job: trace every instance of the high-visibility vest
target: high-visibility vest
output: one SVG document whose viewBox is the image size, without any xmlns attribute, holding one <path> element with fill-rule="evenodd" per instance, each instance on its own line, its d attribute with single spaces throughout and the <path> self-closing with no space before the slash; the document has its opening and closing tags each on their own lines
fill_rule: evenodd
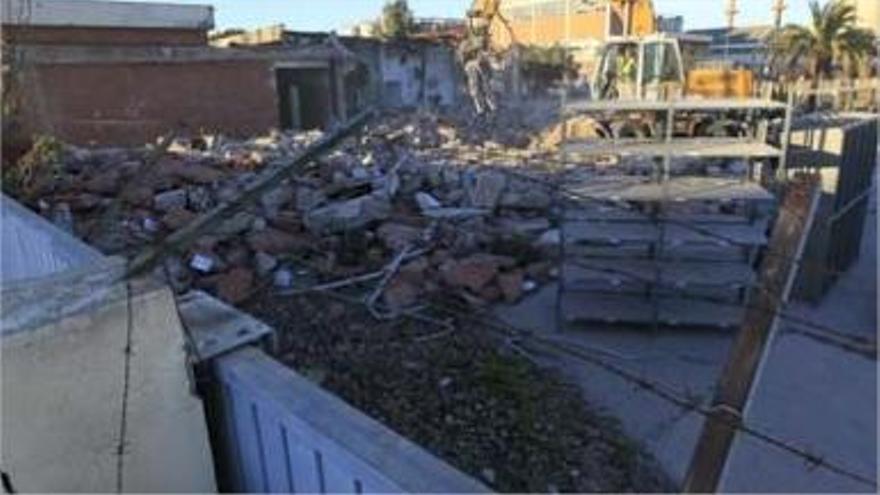
<svg viewBox="0 0 880 495">
<path fill-rule="evenodd" d="M 619 65 L 618 73 L 620 78 L 630 80 L 634 79 L 635 73 L 635 60 L 631 57 L 624 56 L 621 61 Z"/>
</svg>

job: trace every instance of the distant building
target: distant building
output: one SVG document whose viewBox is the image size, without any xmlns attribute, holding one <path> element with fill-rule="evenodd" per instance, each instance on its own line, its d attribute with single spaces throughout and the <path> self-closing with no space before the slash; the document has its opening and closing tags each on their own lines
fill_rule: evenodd
<svg viewBox="0 0 880 495">
<path fill-rule="evenodd" d="M 768 43 L 774 28 L 769 26 L 753 26 L 729 29 L 730 28 L 717 28 L 693 30 L 688 32 L 692 34 L 706 36 L 711 39 L 709 49 L 698 61 L 704 62 L 709 61 L 721 61 L 759 71 L 763 68 L 767 61 L 769 52 Z"/>
<path fill-rule="evenodd" d="M 507 21 L 510 28 L 497 21 L 492 26 L 492 41 L 499 48 L 505 48 L 514 42 L 527 45 L 534 45 L 547 47 L 557 45 L 570 47 L 574 59 L 582 73 L 591 73 L 603 43 L 610 36 L 621 35 L 629 28 L 630 33 L 652 33 L 656 28 L 654 13 L 648 0 L 640 0 L 633 3 L 628 19 L 625 11 L 619 4 L 604 0 L 506 0 L 501 3 L 501 12 Z"/>
<path fill-rule="evenodd" d="M 670 33 L 682 33 L 684 30 L 684 17 L 680 15 L 670 17 L 658 16 L 657 23 L 658 31 Z"/>
<path fill-rule="evenodd" d="M 4 131 L 12 119 L 18 139 L 45 133 L 76 144 L 96 144 L 141 145 L 171 131 L 181 135 L 205 131 L 242 136 L 265 132 L 275 127 L 294 127 L 291 112 L 303 128 L 325 128 L 348 117 L 343 80 L 354 66 L 354 54 L 339 46 L 327 44 L 303 50 L 251 50 L 208 45 L 208 31 L 213 28 L 213 8 L 206 5 L 192 5 L 81 0 L 30 1 L 26 0 L 2 0 L 2 39 L 5 46 L 20 55 L 14 68 L 17 94 L 22 103 L 14 118 L 4 120 Z M 281 30 L 276 27 L 257 34 L 256 41 L 270 38 Z M 4 84 L 11 72 L 4 66 Z M 293 103 L 289 97 L 295 93 L 299 99 Z"/>
<path fill-rule="evenodd" d="M 859 26 L 865 28 L 872 30 L 876 35 L 880 36 L 880 0 L 845 0 L 850 3 L 855 4 L 857 16 Z"/>
<path fill-rule="evenodd" d="M 312 48 L 330 45 L 338 46 L 354 55 L 356 68 L 344 77 L 344 104 L 349 113 L 357 112 L 371 105 L 388 108 L 435 107 L 449 107 L 457 104 L 459 95 L 460 73 L 452 44 L 444 41 L 442 36 L 420 36 L 399 40 L 386 40 L 376 37 L 352 36 L 337 36 L 324 32 L 288 31 L 271 26 L 248 32 L 236 33 L 213 40 L 214 44 L 247 48 L 260 52 L 265 50 L 306 52 Z M 299 99 L 292 95 L 286 99 L 284 87 L 289 82 L 280 80 L 279 87 L 283 106 L 298 100 L 304 105 L 314 98 L 305 93 Z"/>
</svg>

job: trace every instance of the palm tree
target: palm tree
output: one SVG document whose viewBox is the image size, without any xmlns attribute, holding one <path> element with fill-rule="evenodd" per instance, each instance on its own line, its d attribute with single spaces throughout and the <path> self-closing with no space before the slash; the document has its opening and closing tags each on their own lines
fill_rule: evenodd
<svg viewBox="0 0 880 495">
<path fill-rule="evenodd" d="M 787 56 L 791 67 L 805 62 L 808 74 L 816 84 L 819 78 L 830 76 L 835 63 L 846 63 L 854 67 L 874 51 L 875 37 L 869 30 L 855 27 L 857 18 L 854 4 L 841 0 L 830 0 L 823 6 L 816 0 L 810 2 L 811 20 L 807 26 L 789 25 L 779 33 L 777 48 L 782 50 Z"/>
</svg>

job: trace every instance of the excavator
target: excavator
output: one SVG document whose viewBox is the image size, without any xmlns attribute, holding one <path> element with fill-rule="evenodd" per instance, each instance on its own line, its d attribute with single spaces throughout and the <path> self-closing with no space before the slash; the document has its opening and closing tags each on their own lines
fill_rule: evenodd
<svg viewBox="0 0 880 495">
<path fill-rule="evenodd" d="M 586 23 L 591 27 L 578 29 L 577 36 L 604 40 L 592 75 L 591 94 L 594 99 L 659 100 L 686 97 L 715 98 L 744 98 L 753 95 L 756 84 L 755 76 L 750 70 L 726 66 L 722 63 L 700 66 L 699 60 L 709 47 L 710 39 L 702 36 L 660 32 L 652 0 L 562 0 L 570 2 L 569 7 L 575 12 L 587 7 L 598 16 L 603 16 L 602 22 Z M 498 54 L 517 44 L 518 31 L 525 31 L 536 22 L 508 19 L 505 15 L 506 0 L 474 0 L 468 15 L 470 37 L 479 36 L 481 42 L 471 42 L 472 47 L 479 45 Z M 689 133 L 705 132 L 709 123 L 695 119 Z M 718 125 L 711 133 L 725 132 Z"/>
</svg>

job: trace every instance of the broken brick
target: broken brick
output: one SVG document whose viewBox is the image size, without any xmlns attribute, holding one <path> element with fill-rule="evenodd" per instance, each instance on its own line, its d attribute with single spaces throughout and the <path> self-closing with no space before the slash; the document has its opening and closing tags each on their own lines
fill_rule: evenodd
<svg viewBox="0 0 880 495">
<path fill-rule="evenodd" d="M 285 232 L 271 228 L 266 229 L 249 234 L 247 238 L 248 245 L 255 251 L 263 252 L 274 255 L 285 254 L 303 247 L 305 243 L 303 239 Z"/>
<path fill-rule="evenodd" d="M 498 277 L 498 284 L 505 301 L 509 303 L 513 303 L 519 300 L 522 295 L 523 291 L 524 274 L 522 270 L 514 270 L 514 271 L 500 274 Z"/>
<path fill-rule="evenodd" d="M 417 302 L 420 292 L 418 285 L 412 283 L 403 277 L 397 276 L 391 280 L 385 290 L 383 295 L 385 303 L 392 309 L 397 310 L 411 306 Z"/>
<path fill-rule="evenodd" d="M 242 302 L 249 296 L 253 286 L 254 276 L 252 270 L 244 267 L 236 267 L 224 273 L 210 277 L 205 281 L 216 288 L 217 295 L 222 299 L 232 304 L 236 304 Z"/>
<path fill-rule="evenodd" d="M 494 279 L 498 271 L 498 266 L 491 263 L 485 263 L 478 259 L 467 258 L 463 260 L 449 260 L 440 266 L 440 272 L 443 279 L 449 286 L 466 288 L 477 293 Z"/>
</svg>

